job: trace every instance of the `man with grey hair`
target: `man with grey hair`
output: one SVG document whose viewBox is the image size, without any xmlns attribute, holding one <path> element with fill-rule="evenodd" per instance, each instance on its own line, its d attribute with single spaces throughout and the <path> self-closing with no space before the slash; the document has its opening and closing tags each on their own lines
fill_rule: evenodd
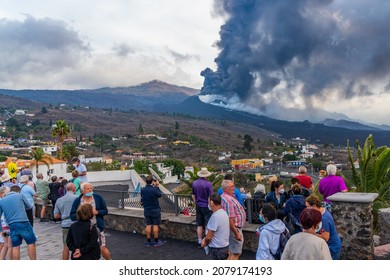
<svg viewBox="0 0 390 280">
<path fill-rule="evenodd" d="M 48 181 L 44 180 L 43 174 L 41 173 L 37 173 L 36 175 L 37 179 L 36 183 L 37 193 L 37 197 L 41 199 L 42 203 L 42 207 L 40 213 L 40 218 L 39 222 L 45 222 L 49 220 L 45 218 L 45 216 L 47 207 L 49 203 L 49 201 L 48 196 L 50 192 L 49 185 Z"/>
<path fill-rule="evenodd" d="M 323 195 L 325 205 L 323 205 L 329 209 L 331 209 L 331 207 L 332 201 L 328 200 L 327 198 L 332 195 L 339 192 L 347 192 L 348 190 L 343 178 L 339 176 L 336 175 L 337 169 L 337 168 L 334 164 L 330 164 L 326 166 L 327 176 L 320 180 L 319 187 L 318 189 L 319 193 Z"/>
<path fill-rule="evenodd" d="M 76 187 L 74 183 L 68 183 L 66 186 L 66 194 L 62 197 L 57 200 L 55 205 L 54 214 L 54 218 L 62 220 L 61 227 L 62 225 L 63 241 L 63 249 L 62 256 L 63 260 L 69 260 L 69 249 L 67 246 L 66 241 L 68 233 L 70 226 L 73 222 L 70 217 L 73 202 L 79 197 L 73 193 L 75 193 Z"/>
<path fill-rule="evenodd" d="M 299 184 L 309 190 L 311 190 L 313 189 L 313 185 L 311 177 L 307 175 L 307 169 L 305 166 L 301 165 L 298 170 L 298 173 L 300 173 L 296 176 L 294 177 L 297 178 L 299 180 Z"/>
<path fill-rule="evenodd" d="M 100 233 L 100 247 L 102 256 L 106 260 L 111 260 L 111 256 L 109 251 L 106 246 L 106 241 L 104 229 L 105 229 L 104 216 L 108 214 L 108 210 L 105 201 L 102 196 L 93 192 L 93 188 L 92 184 L 86 182 L 81 185 L 81 189 L 82 195 L 76 198 L 73 203 L 70 215 L 72 221 L 76 221 L 77 218 L 76 213 L 79 206 L 85 204 L 90 204 L 92 207 L 94 216 L 91 222 L 96 225 Z"/>
<path fill-rule="evenodd" d="M 222 207 L 226 212 L 229 218 L 230 235 L 229 236 L 229 255 L 228 260 L 238 260 L 242 252 L 243 243 L 244 239 L 242 229 L 246 220 L 246 214 L 244 208 L 234 196 L 234 182 L 231 180 L 223 180 L 222 183 L 223 194 L 221 195 L 222 203 Z"/>
<path fill-rule="evenodd" d="M 10 235 L 12 242 L 12 259 L 16 260 L 20 260 L 20 246 L 22 243 L 24 239 L 28 246 L 28 253 L 30 260 L 36 260 L 36 245 L 35 247 L 36 237 L 32 227 L 27 216 L 25 209 L 31 206 L 30 205 L 22 194 L 20 194 L 20 187 L 14 184 L 11 188 L 9 193 L 4 197 L 0 201 L 0 217 L 3 213 L 10 228 Z M 0 232 L 2 232 L 2 228 L 0 228 Z"/>
<path fill-rule="evenodd" d="M 0 235 L 0 260 L 12 260 L 12 242 L 10 236 L 10 230 L 9 226 L 6 221 L 4 214 L 2 215 L 1 216 L 1 224 L 2 232 Z M 0 199 L 4 198 L 9 192 L 10 190 L 11 189 L 5 186 L 1 186 L 0 189 Z"/>
<path fill-rule="evenodd" d="M 26 209 L 26 213 L 30 223 L 33 228 L 33 223 L 34 219 L 33 214 L 34 202 L 34 198 L 38 196 L 37 195 L 33 188 L 31 187 L 29 183 L 29 179 L 28 175 L 24 175 L 20 177 L 19 181 L 20 181 L 19 185 L 20 189 L 20 193 L 25 197 L 30 206 Z"/>
</svg>

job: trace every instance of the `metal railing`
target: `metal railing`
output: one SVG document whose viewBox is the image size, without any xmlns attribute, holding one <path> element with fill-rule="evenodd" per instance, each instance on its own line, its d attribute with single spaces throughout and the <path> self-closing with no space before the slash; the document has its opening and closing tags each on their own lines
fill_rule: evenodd
<svg viewBox="0 0 390 280">
<path fill-rule="evenodd" d="M 196 208 L 191 195 L 166 194 L 162 194 L 162 197 L 159 199 L 161 211 L 165 213 L 173 213 L 176 215 L 183 214 L 192 215 L 196 215 Z M 107 206 L 118 208 L 135 208 L 142 209 L 140 192 L 129 192 L 110 190 L 93 190 L 102 196 L 106 202 Z M 246 199 L 244 204 L 248 223 L 253 224 L 260 223 L 258 215 L 264 201 L 260 199 Z"/>
</svg>

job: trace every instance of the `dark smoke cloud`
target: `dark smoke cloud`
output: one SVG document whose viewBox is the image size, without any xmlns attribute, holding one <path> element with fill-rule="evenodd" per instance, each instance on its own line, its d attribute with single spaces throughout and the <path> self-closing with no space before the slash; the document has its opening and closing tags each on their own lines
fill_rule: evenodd
<svg viewBox="0 0 390 280">
<path fill-rule="evenodd" d="M 216 43 L 221 52 L 215 60 L 217 67 L 215 71 L 207 68 L 200 73 L 205 78 L 201 94 L 216 94 L 228 97 L 238 95 L 243 102 L 253 102 L 255 95 L 259 108 L 266 102 L 265 95 L 272 95 L 273 101 L 280 96 L 287 96 L 294 92 L 304 97 L 309 107 L 312 97 L 326 96 L 330 91 L 338 94 L 339 98 L 348 98 L 356 96 L 366 96 L 388 90 L 390 78 L 390 1 L 384 0 L 361 1 L 328 0 L 216 0 L 214 9 L 217 14 L 227 18 L 220 30 L 220 40 Z"/>
</svg>

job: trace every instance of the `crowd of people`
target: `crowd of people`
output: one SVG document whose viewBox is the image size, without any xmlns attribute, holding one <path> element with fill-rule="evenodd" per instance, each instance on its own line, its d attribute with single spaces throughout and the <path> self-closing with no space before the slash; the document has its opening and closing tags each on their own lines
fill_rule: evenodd
<svg viewBox="0 0 390 280">
<path fill-rule="evenodd" d="M 339 260 L 341 249 L 341 240 L 337 232 L 331 212 L 332 202 L 327 198 L 338 192 L 344 192 L 348 190 L 342 177 L 336 176 L 337 167 L 330 163 L 327 167 L 327 176 L 319 182 L 319 193 L 323 195 L 324 201 L 314 194 L 314 185 L 304 166 L 299 167 L 299 174 L 291 180 L 290 190 L 286 192 L 284 184 L 280 181 L 274 180 L 271 184 L 271 191 L 266 194 L 264 185 L 258 185 L 255 189 L 252 197 L 264 201 L 258 213 L 261 224 L 257 231 L 259 238 L 258 248 L 256 256 L 257 260 L 292 259 L 311 259 L 315 260 L 326 259 Z M 239 258 L 242 252 L 244 236 L 242 230 L 246 220 L 245 206 L 242 197 L 245 192 L 236 188 L 231 174 L 226 174 L 217 193 L 213 193 L 211 184 L 206 178 L 212 174 L 203 168 L 197 174 L 200 178 L 192 184 L 193 198 L 196 204 L 197 233 L 199 246 L 207 249 L 206 252 L 210 251 L 213 259 L 222 259 L 235 260 Z M 284 237 L 285 244 L 281 243 Z"/>
<path fill-rule="evenodd" d="M 290 191 L 286 192 L 283 182 L 276 180 L 272 182 L 270 192 L 266 193 L 264 185 L 258 185 L 255 189 L 253 195 L 236 187 L 232 173 L 226 174 L 218 191 L 214 192 L 212 183 L 207 179 L 212 173 L 203 167 L 197 174 L 199 178 L 192 185 L 192 198 L 196 206 L 197 239 L 199 248 L 204 248 L 206 254 L 217 260 L 238 260 L 242 253 L 244 241 L 243 229 L 246 221 L 245 200 L 252 197 L 264 201 L 257 214 L 261 224 L 256 232 L 259 239 L 256 260 L 289 259 L 340 259 L 341 243 L 331 212 L 332 201 L 328 199 L 333 193 L 348 191 L 342 177 L 336 176 L 337 168 L 333 165 L 327 165 L 327 176 L 320 180 L 318 190 L 325 197 L 323 202 L 313 193 L 314 188 L 312 180 L 307 174 L 304 166 L 299 167 L 299 175 L 291 179 Z M 38 216 L 40 223 L 49 222 L 47 210 L 47 205 L 52 204 L 51 222 L 61 224 L 63 244 L 62 259 L 112 259 L 106 243 L 104 216 L 109 213 L 103 197 L 93 192 L 93 185 L 88 183 L 86 167 L 77 159 L 73 159 L 74 169 L 69 179 L 53 176 L 46 181 L 42 173 L 37 173 L 35 182 L 28 164 L 21 170 L 14 171 L 13 160 L 10 164 L 9 171 L 1 176 L 0 199 L 1 232 L 0 239 L 0 259 L 20 259 L 20 246 L 23 240 L 27 243 L 29 259 L 36 259 L 36 255 L 33 212 L 34 200 L 39 197 L 42 201 L 42 208 Z M 159 228 L 161 221 L 161 211 L 159 199 L 162 195 L 158 181 L 152 176 L 146 176 L 146 186 L 141 189 L 141 202 L 144 209 L 146 241 L 146 247 L 160 247 L 166 243 L 159 238 Z M 282 235 L 287 241 L 282 245 Z"/>
<path fill-rule="evenodd" d="M 34 219 L 33 215 L 36 198 L 40 198 L 42 202 L 42 208 L 39 214 L 39 223 L 50 222 L 46 210 L 50 202 L 52 206 L 51 222 L 61 224 L 63 240 L 62 260 L 83 260 L 112 259 L 106 245 L 104 216 L 108 214 L 106 203 L 102 196 L 93 192 L 93 186 L 87 180 L 87 169 L 78 158 L 73 159 L 74 169 L 72 176 L 69 180 L 54 175 L 45 180 L 42 173 L 37 173 L 35 183 L 33 179 L 33 175 L 27 163 L 22 169 L 18 169 L 13 159 L 8 166 L 8 172 L 1 175 L 0 200 L 1 231 L 0 238 L 0 259 L 15 260 L 20 259 L 20 246 L 24 239 L 28 248 L 28 255 L 31 260 L 37 259 L 35 245 L 37 238 L 34 232 Z"/>
</svg>

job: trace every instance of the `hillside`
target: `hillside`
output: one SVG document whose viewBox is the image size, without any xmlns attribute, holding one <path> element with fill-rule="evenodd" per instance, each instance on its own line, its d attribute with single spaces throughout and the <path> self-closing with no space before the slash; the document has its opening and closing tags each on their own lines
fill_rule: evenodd
<svg viewBox="0 0 390 280">
<path fill-rule="evenodd" d="M 90 89 L 76 90 L 16 90 L 0 89 L 0 94 L 5 95 L 22 98 L 43 103 L 60 104 L 68 104 L 74 106 L 90 106 L 96 108 L 110 108 L 124 110 L 137 110 L 150 109 L 155 105 L 167 105 L 178 104 L 186 99 L 190 96 L 197 94 L 198 90 L 169 84 L 155 80 L 138 86 L 111 88 Z"/>
<path fill-rule="evenodd" d="M 188 163 L 195 162 L 201 160 L 205 162 L 215 161 L 221 152 L 236 151 L 236 156 L 243 152 L 243 135 L 250 134 L 254 140 L 253 144 L 255 149 L 254 153 L 259 152 L 259 148 L 263 148 L 271 140 L 279 139 L 277 135 L 264 130 L 258 127 L 229 121 L 217 120 L 202 118 L 197 118 L 186 115 L 171 114 L 158 112 L 153 113 L 141 111 L 122 112 L 102 109 L 64 106 L 54 107 L 47 104 L 35 104 L 29 107 L 30 101 L 21 99 L 16 102 L 14 97 L 2 96 L 2 107 L 17 109 L 29 109 L 28 113 L 36 114 L 32 117 L 24 116 L 12 116 L 17 120 L 21 127 L 26 123 L 39 120 L 40 125 L 27 128 L 21 128 L 17 130 L 17 136 L 22 138 L 33 132 L 34 137 L 46 141 L 53 141 L 49 124 L 63 118 L 72 128 L 72 136 L 77 139 L 92 140 L 98 138 L 103 139 L 107 143 L 99 149 L 104 153 L 114 155 L 118 149 L 125 153 L 140 152 L 147 153 L 162 154 L 181 159 Z M 159 140 L 153 137 L 148 139 L 138 137 L 142 134 L 154 134 L 167 139 Z M 173 145 L 176 140 L 189 142 L 189 145 Z M 112 141 L 112 137 L 119 137 L 124 135 L 126 139 L 119 141 Z M 93 155 L 93 151 L 98 152 L 99 148 L 84 152 L 88 155 Z M 40 112 L 43 105 L 47 108 L 47 113 Z M 139 131 L 141 126 L 144 132 Z"/>
<path fill-rule="evenodd" d="M 312 143 L 330 143 L 345 146 L 349 139 L 353 144 L 357 138 L 361 143 L 366 139 L 369 134 L 373 134 L 376 145 L 388 145 L 390 140 L 390 131 L 381 131 L 375 128 L 364 127 L 367 129 L 354 130 L 341 127 L 330 127 L 323 124 L 313 123 L 309 121 L 298 122 L 298 121 L 293 122 L 273 119 L 265 116 L 259 116 L 248 113 L 226 109 L 201 102 L 197 96 L 193 96 L 188 98 L 178 106 L 170 106 L 160 107 L 160 109 L 171 112 L 186 113 L 196 116 L 201 116 L 216 119 L 222 119 L 228 121 L 233 121 L 250 125 L 256 126 L 275 133 L 287 139 L 298 137 L 308 139 Z"/>
</svg>

